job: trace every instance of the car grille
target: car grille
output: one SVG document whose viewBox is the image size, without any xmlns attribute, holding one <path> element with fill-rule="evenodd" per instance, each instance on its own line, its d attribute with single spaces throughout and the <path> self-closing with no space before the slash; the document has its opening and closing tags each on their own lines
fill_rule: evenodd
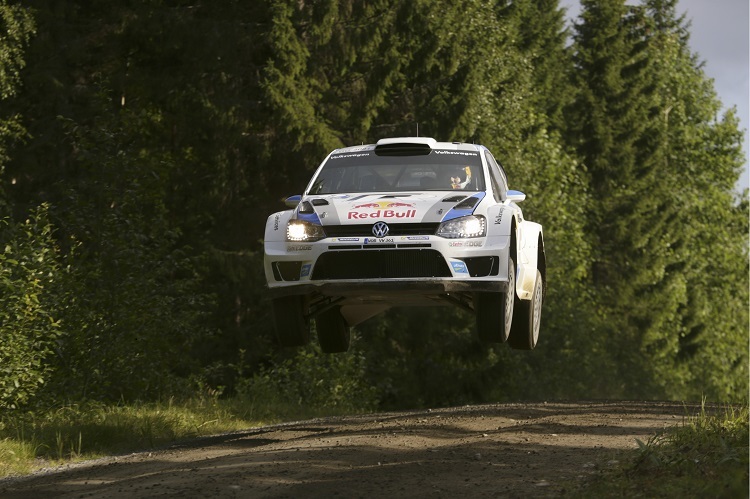
<svg viewBox="0 0 750 499">
<path fill-rule="evenodd" d="M 432 277 L 450 277 L 452 274 L 445 260 L 438 251 L 426 249 L 398 250 L 370 250 L 356 251 L 332 251 L 322 254 L 318 259 L 312 273 L 312 280 L 403 278 Z"/>
<path fill-rule="evenodd" d="M 323 227 L 327 237 L 369 237 L 373 236 L 372 228 L 374 224 L 359 224 L 355 225 L 335 225 Z M 440 223 L 415 223 L 413 224 L 389 224 L 389 230 L 388 237 L 394 236 L 411 235 L 434 235 Z"/>
</svg>

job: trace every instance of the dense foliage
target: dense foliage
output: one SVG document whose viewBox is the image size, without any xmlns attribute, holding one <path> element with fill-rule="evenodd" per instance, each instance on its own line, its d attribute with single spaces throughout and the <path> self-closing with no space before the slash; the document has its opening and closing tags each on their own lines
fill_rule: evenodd
<svg viewBox="0 0 750 499">
<path fill-rule="evenodd" d="M 742 166 L 742 136 L 733 110 L 719 116 L 721 105 L 698 57 L 688 49 L 689 25 L 676 14 L 676 0 L 644 0 L 634 7 L 621 0 L 583 0 L 581 16 L 569 34 L 556 0 L 373 0 L 174 2 L 0 1 L 0 408 L 73 400 L 156 399 L 205 389 L 248 397 L 271 396 L 306 404 L 396 408 L 506 400 L 554 398 L 646 398 L 734 400 L 745 398 L 748 387 L 748 198 L 733 191 Z M 266 216 L 283 208 L 282 196 L 301 192 L 311 172 L 331 148 L 417 132 L 441 140 L 475 141 L 489 146 L 507 169 L 512 187 L 527 192 L 526 216 L 545 225 L 549 286 L 539 348 L 527 354 L 478 343 L 470 315 L 455 309 L 393 310 L 356 328 L 354 352 L 331 360 L 312 348 L 298 353 L 277 348 L 263 286 L 261 241 Z"/>
</svg>

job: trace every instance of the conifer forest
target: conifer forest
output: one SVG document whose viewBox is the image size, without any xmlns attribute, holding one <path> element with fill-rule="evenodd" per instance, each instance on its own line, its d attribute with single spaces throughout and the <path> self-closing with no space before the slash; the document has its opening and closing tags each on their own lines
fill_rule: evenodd
<svg viewBox="0 0 750 499">
<path fill-rule="evenodd" d="M 689 50 L 690 24 L 677 13 L 677 0 L 582 0 L 580 17 L 569 26 L 558 0 L 151 0 L 0 0 L 0 411 L 89 400 L 107 403 L 186 396 L 205 389 L 229 397 L 275 378 L 275 389 L 308 393 L 323 384 L 353 407 L 392 409 L 520 400 L 606 399 L 742 401 L 748 394 L 748 197 L 734 188 L 745 164 L 742 130 L 734 109 L 724 110 L 699 55 Z M 355 328 L 351 351 L 345 354 L 325 355 L 315 346 L 283 350 L 277 344 L 265 286 L 262 241 L 266 217 L 284 208 L 283 197 L 301 193 L 312 173 L 331 149 L 417 133 L 421 136 L 486 144 L 506 169 L 511 187 L 527 194 L 523 212 L 545 227 L 548 287 L 538 348 L 528 353 L 478 341 L 472 315 L 453 307 L 394 309 Z"/>
</svg>

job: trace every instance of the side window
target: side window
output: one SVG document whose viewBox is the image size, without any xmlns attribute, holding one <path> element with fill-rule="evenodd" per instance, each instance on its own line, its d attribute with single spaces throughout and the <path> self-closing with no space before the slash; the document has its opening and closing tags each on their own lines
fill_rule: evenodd
<svg viewBox="0 0 750 499">
<path fill-rule="evenodd" d="M 495 198 L 499 203 L 505 200 L 507 191 L 508 189 L 507 180 L 503 171 L 499 166 L 489 151 L 485 151 L 485 157 L 489 167 Z"/>
<path fill-rule="evenodd" d="M 493 192 L 494 197 L 496 202 L 500 203 L 504 201 L 505 196 L 504 192 L 501 188 L 497 182 L 494 173 L 491 177 L 491 181 Z"/>
</svg>

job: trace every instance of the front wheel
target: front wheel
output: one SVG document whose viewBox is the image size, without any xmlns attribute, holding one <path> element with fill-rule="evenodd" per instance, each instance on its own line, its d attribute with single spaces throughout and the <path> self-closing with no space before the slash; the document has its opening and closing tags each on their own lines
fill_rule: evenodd
<svg viewBox="0 0 750 499">
<path fill-rule="evenodd" d="M 316 326 L 318 339 L 321 349 L 324 353 L 340 353 L 347 352 L 350 345 L 351 329 L 342 315 L 340 311 L 340 307 L 336 306 L 320 314 L 316 319 Z"/>
<path fill-rule="evenodd" d="M 304 298 L 301 296 L 287 296 L 285 297 L 275 298 L 272 302 L 272 307 L 277 337 L 282 347 L 296 347 L 306 345 L 309 341 L 309 324 L 305 315 Z"/>
<path fill-rule="evenodd" d="M 514 349 L 525 350 L 533 350 L 537 344 L 540 330 L 541 314 L 543 298 L 543 284 L 541 273 L 537 269 L 534 287 L 531 300 L 516 300 L 516 312 L 513 318 L 512 327 L 508 341 L 509 346 Z"/>
<path fill-rule="evenodd" d="M 506 293 L 477 293 L 475 300 L 476 319 L 478 335 L 481 341 L 491 343 L 502 343 L 508 340 L 511 328 L 514 312 L 515 294 L 515 266 L 513 260 L 508 258 L 508 288 Z"/>
</svg>

